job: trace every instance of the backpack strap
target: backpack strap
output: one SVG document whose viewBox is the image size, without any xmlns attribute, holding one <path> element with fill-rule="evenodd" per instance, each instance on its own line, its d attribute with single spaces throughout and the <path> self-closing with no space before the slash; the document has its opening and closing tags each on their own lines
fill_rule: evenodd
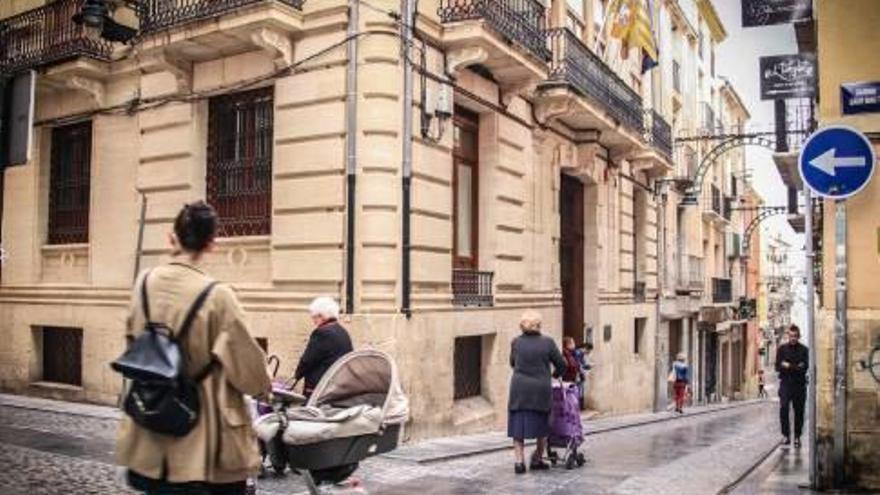
<svg viewBox="0 0 880 495">
<path fill-rule="evenodd" d="M 214 280 L 204 288 L 199 294 L 188 311 L 182 324 L 174 339 L 174 340 L 181 344 L 185 339 L 193 323 L 198 312 L 204 304 L 213 288 L 219 283 Z M 210 362 L 200 371 L 193 377 L 193 381 L 197 383 L 205 379 L 213 370 L 217 362 L 212 356 Z"/>
<path fill-rule="evenodd" d="M 214 281 L 204 288 L 199 294 L 188 311 L 182 324 L 175 336 L 174 339 L 180 343 L 184 341 L 198 312 L 202 307 L 213 288 L 218 284 Z"/>
<path fill-rule="evenodd" d="M 145 317 L 145 321 L 149 324 L 150 322 L 150 318 L 149 301 L 147 289 L 147 280 L 152 270 L 149 270 L 144 276 L 141 286 L 141 299 L 143 311 Z"/>
</svg>

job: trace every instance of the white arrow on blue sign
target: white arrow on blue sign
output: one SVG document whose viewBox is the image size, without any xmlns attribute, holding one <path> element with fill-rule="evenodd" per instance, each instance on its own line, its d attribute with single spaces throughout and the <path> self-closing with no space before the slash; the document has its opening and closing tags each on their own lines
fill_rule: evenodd
<svg viewBox="0 0 880 495">
<path fill-rule="evenodd" d="M 858 193 L 868 184 L 874 172 L 875 166 L 875 156 L 873 148 L 867 137 L 857 130 L 848 126 L 835 125 L 822 128 L 811 135 L 802 148 L 799 160 L 799 171 L 804 183 L 820 196 L 833 199 L 845 199 Z"/>
</svg>

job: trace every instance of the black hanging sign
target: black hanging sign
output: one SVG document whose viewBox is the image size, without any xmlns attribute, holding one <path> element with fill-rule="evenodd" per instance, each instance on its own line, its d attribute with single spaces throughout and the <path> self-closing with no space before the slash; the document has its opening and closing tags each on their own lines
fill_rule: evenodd
<svg viewBox="0 0 880 495">
<path fill-rule="evenodd" d="M 754 27 L 788 23 L 812 18 L 812 0 L 742 0 L 742 19 L 743 27 Z"/>
<path fill-rule="evenodd" d="M 761 99 L 766 100 L 813 97 L 815 93 L 816 81 L 816 60 L 813 54 L 796 54 L 790 55 L 760 57 L 760 77 Z"/>
</svg>

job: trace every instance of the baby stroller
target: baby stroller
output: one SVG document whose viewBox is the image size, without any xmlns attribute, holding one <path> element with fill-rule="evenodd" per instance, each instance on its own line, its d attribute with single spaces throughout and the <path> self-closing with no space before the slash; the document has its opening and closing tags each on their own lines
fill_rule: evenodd
<svg viewBox="0 0 880 495">
<path fill-rule="evenodd" d="M 355 472 L 360 462 L 366 458 L 395 450 L 399 444 L 403 425 L 409 416 L 409 403 L 400 386 L 396 366 L 387 354 L 374 350 L 362 350 L 347 354 L 341 358 L 326 372 L 305 404 L 262 416 L 256 423 L 257 434 L 265 442 L 270 442 L 280 433 L 287 463 L 293 470 L 302 470 L 311 494 L 319 494 L 318 485 L 342 482 Z"/>
<path fill-rule="evenodd" d="M 272 386 L 272 403 L 258 402 L 256 406 L 256 420 L 266 415 L 278 412 L 283 419 L 287 409 L 295 405 L 301 405 L 308 401 L 306 397 L 293 391 L 298 383 L 291 377 L 282 381 L 276 378 L 280 365 L 280 360 L 277 356 L 273 355 L 268 358 L 267 364 L 272 370 L 273 381 Z M 284 430 L 280 430 L 273 438 L 266 440 L 258 438 L 259 449 L 261 458 L 260 473 L 261 478 L 265 475 L 267 460 L 275 474 L 280 476 L 284 474 L 287 468 L 287 463 L 283 442 L 280 433 Z"/>
<path fill-rule="evenodd" d="M 581 468 L 586 462 L 585 456 L 578 450 L 584 438 L 580 412 L 580 401 L 579 392 L 576 384 L 558 382 L 553 384 L 552 397 L 552 407 L 550 417 L 551 430 L 548 440 L 548 458 L 553 466 L 562 461 L 567 469 L 572 469 L 576 466 Z M 553 447 L 564 449 L 562 456 L 553 449 Z"/>
</svg>

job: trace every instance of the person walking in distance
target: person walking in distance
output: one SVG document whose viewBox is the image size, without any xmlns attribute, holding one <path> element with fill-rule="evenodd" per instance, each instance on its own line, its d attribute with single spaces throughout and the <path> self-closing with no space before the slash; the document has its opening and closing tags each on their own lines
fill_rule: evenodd
<svg viewBox="0 0 880 495">
<path fill-rule="evenodd" d="M 689 368 L 687 364 L 685 355 L 682 353 L 678 353 L 672 367 L 669 378 L 673 385 L 675 401 L 675 411 L 683 415 L 683 408 L 685 403 L 687 391 L 689 386 Z"/>
<path fill-rule="evenodd" d="M 767 398 L 767 393 L 765 387 L 765 377 L 763 369 L 758 369 L 758 398 Z"/>
<path fill-rule="evenodd" d="M 775 368 L 780 378 L 779 396 L 780 400 L 780 421 L 784 445 L 790 445 L 792 440 L 789 413 L 790 406 L 794 409 L 795 422 L 794 427 L 794 446 L 798 449 L 801 445 L 800 437 L 803 429 L 806 394 L 807 373 L 809 361 L 809 355 L 807 347 L 799 343 L 800 331 L 796 325 L 791 325 L 788 331 L 788 343 L 782 345 L 778 348 L 776 357 Z"/>
</svg>

